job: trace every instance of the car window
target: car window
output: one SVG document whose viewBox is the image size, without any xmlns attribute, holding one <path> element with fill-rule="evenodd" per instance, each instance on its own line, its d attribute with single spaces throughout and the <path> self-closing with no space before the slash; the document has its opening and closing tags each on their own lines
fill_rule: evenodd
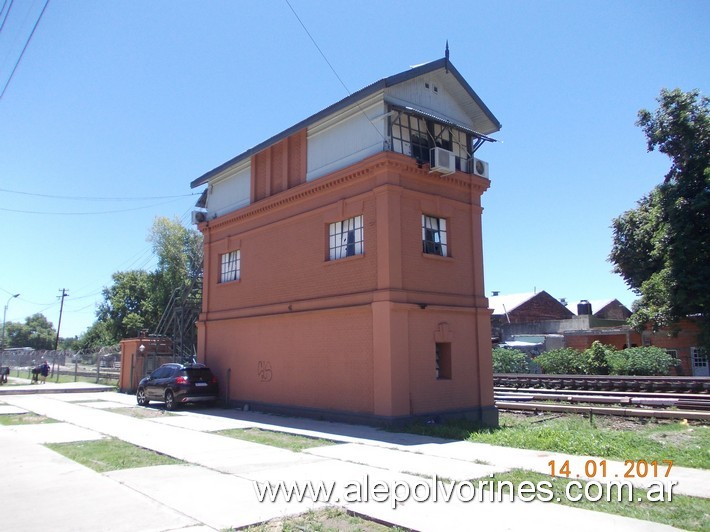
<svg viewBox="0 0 710 532">
<path fill-rule="evenodd" d="M 187 374 L 191 381 L 198 381 L 209 382 L 212 378 L 213 374 L 209 368 L 186 368 L 185 370 Z"/>
<path fill-rule="evenodd" d="M 152 379 L 158 379 L 165 378 L 169 376 L 171 371 L 171 368 L 167 367 L 159 367 L 151 376 Z"/>
</svg>

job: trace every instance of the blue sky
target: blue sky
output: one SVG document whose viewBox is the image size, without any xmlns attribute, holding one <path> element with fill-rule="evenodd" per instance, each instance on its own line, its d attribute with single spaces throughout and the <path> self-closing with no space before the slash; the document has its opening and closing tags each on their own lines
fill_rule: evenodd
<svg viewBox="0 0 710 532">
<path fill-rule="evenodd" d="M 95 320 L 95 309 L 114 272 L 155 266 L 146 236 L 155 216 L 179 217 L 187 223 L 196 198 L 188 183 L 212 168 L 348 95 L 284 0 L 244 1 L 134 1 L 51 0 L 0 103 L 0 223 L 2 238 L 0 269 L 0 305 L 18 291 L 22 295 L 8 304 L 7 321 L 19 321 L 39 311 L 57 326 L 60 288 L 68 289 L 60 335 L 79 335 Z M 659 153 L 647 153 L 644 135 L 634 124 L 639 108 L 654 108 L 661 87 L 708 90 L 710 3 L 703 1 L 389 1 L 289 1 L 350 92 L 415 65 L 441 58 L 448 38 L 453 63 L 504 126 L 495 145 L 487 144 L 477 153 L 490 163 L 491 187 L 484 197 L 484 251 L 486 290 L 510 293 L 545 290 L 567 300 L 617 298 L 629 306 L 634 298 L 606 260 L 611 244 L 610 223 L 662 179 L 670 162 Z M 4 86 L 46 0 L 15 0 L 0 37 L 0 88 Z"/>
</svg>

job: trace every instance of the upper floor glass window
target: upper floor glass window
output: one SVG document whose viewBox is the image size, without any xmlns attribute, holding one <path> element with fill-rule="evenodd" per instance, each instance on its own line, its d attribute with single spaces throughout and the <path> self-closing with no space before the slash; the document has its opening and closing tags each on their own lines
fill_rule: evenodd
<svg viewBox="0 0 710 532">
<path fill-rule="evenodd" d="M 223 283 L 238 280 L 240 279 L 240 250 L 238 250 L 220 255 L 220 283 Z"/>
<path fill-rule="evenodd" d="M 363 225 L 363 216 L 359 215 L 342 221 L 329 224 L 329 260 L 335 260 L 351 256 L 363 254 L 364 250 Z"/>
<path fill-rule="evenodd" d="M 391 147 L 392 151 L 413 157 L 422 163 L 430 163 L 430 150 L 436 146 L 452 152 L 457 158 L 457 169 L 467 172 L 467 162 L 471 157 L 471 137 L 467 132 L 448 124 L 439 123 L 432 119 L 423 117 L 401 110 L 396 110 L 396 114 L 391 119 L 390 127 Z"/>
<path fill-rule="evenodd" d="M 423 253 L 432 254 L 448 257 L 447 230 L 447 225 L 445 219 L 422 214 L 422 235 Z"/>
</svg>

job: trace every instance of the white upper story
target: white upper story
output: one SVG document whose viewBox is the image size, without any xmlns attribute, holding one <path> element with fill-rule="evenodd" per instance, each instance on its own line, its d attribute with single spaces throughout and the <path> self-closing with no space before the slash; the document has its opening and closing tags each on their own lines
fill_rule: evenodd
<svg viewBox="0 0 710 532">
<path fill-rule="evenodd" d="M 487 164 L 473 157 L 476 150 L 484 141 L 493 141 L 487 135 L 498 131 L 501 125 L 450 62 L 444 58 L 383 79 L 357 92 L 230 160 L 192 182 L 192 188 L 209 185 L 197 205 L 206 209 L 202 219 L 212 219 L 247 206 L 256 199 L 253 174 L 254 156 L 305 130 L 305 176 L 299 177 L 299 182 L 308 182 L 322 177 L 383 151 L 392 151 L 410 156 L 435 171 L 446 173 L 457 171 L 488 177 Z"/>
</svg>

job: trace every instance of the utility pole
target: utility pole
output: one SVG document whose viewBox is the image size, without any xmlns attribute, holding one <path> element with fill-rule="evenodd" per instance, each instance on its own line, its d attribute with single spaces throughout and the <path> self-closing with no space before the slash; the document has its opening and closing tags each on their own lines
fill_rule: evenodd
<svg viewBox="0 0 710 532">
<path fill-rule="evenodd" d="M 55 342 L 54 351 L 57 351 L 58 347 L 59 338 L 63 309 L 64 298 L 69 295 L 64 288 L 61 289 L 62 295 L 60 296 L 61 300 L 60 309 L 59 319 L 57 329 L 57 333 Z"/>
</svg>

